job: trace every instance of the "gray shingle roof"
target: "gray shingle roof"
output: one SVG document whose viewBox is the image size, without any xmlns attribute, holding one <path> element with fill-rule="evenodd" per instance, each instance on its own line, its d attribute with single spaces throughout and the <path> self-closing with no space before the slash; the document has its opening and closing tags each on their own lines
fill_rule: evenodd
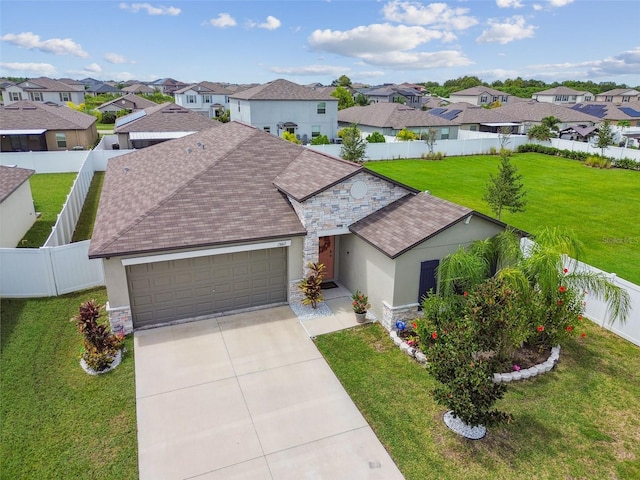
<svg viewBox="0 0 640 480">
<path fill-rule="evenodd" d="M 18 84 L 19 87 L 27 91 L 54 92 L 71 92 L 84 91 L 84 85 L 71 85 L 46 77 L 35 78 L 26 80 Z"/>
<path fill-rule="evenodd" d="M 196 84 L 192 84 L 181 88 L 172 93 L 177 94 L 181 94 L 186 92 L 192 90 L 196 91 L 202 94 L 215 94 L 228 95 L 234 92 L 223 84 L 214 82 L 203 81 Z"/>
<path fill-rule="evenodd" d="M 397 103 L 380 102 L 365 106 L 356 106 L 338 111 L 338 122 L 363 125 L 382 128 L 386 127 L 396 129 L 439 126 L 451 126 L 455 124 L 448 120 L 430 114 L 426 111 L 419 110 L 408 106 Z"/>
<path fill-rule="evenodd" d="M 151 107 L 157 106 L 158 104 L 152 101 L 140 96 L 133 94 L 127 94 L 129 95 L 120 96 L 114 99 L 104 103 L 97 108 L 105 107 L 114 104 L 122 106 L 123 109 L 139 110 Z"/>
<path fill-rule="evenodd" d="M 346 173 L 362 168 L 283 140 L 253 127 L 236 122 L 230 122 L 214 128 L 117 157 L 109 161 L 89 254 L 92 258 L 205 246 L 244 241 L 255 241 L 307 234 L 285 195 L 273 183 L 281 173 L 280 184 L 292 188 L 294 170 L 286 171 L 290 165 L 300 166 L 297 181 L 314 189 L 314 175 L 329 170 L 344 169 Z"/>
<path fill-rule="evenodd" d="M 578 91 L 574 89 L 564 86 L 556 87 L 542 91 L 534 93 L 533 95 L 580 95 L 586 93 L 590 93 L 585 91 Z"/>
<path fill-rule="evenodd" d="M 427 193 L 407 196 L 357 222 L 350 227 L 350 231 L 378 249 L 391 258 L 395 258 L 420 243 L 439 233 L 450 226 L 462 220 L 472 213 L 478 214 L 470 209 L 433 196 Z"/>
<path fill-rule="evenodd" d="M 220 122 L 209 119 L 184 107 L 168 102 L 158 105 L 154 103 L 154 106 L 144 109 L 146 115 L 114 129 L 114 133 L 148 132 L 199 131 L 219 126 Z"/>
<path fill-rule="evenodd" d="M 85 130 L 97 121 L 96 117 L 69 108 L 65 106 L 54 106 L 38 102 L 20 101 L 0 108 L 0 124 L 2 129 L 36 129 L 59 130 Z"/>
<path fill-rule="evenodd" d="M 298 100 L 339 101 L 329 94 L 326 89 L 317 90 L 310 88 L 282 79 L 278 79 L 271 82 L 267 83 L 235 93 L 229 97 L 244 100 Z"/>
<path fill-rule="evenodd" d="M 0 166 L 0 203 L 4 201 L 8 197 L 15 191 L 36 172 L 33 170 L 16 167 Z"/>
<path fill-rule="evenodd" d="M 526 121 L 539 122 L 544 118 L 550 116 L 554 116 L 564 123 L 571 122 L 600 122 L 599 118 L 594 116 L 585 114 L 564 106 L 543 102 L 529 101 L 503 105 L 493 110 L 516 122 L 522 122 Z"/>
<path fill-rule="evenodd" d="M 452 91 L 451 96 L 459 95 L 466 96 L 473 96 L 480 95 L 484 93 L 494 96 L 510 96 L 509 94 L 492 88 L 480 85 L 480 86 L 473 87 L 459 91 L 453 92 Z"/>
</svg>

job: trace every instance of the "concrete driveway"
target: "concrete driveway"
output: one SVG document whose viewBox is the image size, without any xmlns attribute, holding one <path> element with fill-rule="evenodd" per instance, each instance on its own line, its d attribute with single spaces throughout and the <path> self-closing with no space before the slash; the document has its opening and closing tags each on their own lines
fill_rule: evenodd
<svg viewBox="0 0 640 480">
<path fill-rule="evenodd" d="M 290 308 L 286 306 L 277 308 L 136 332 L 134 336 L 139 470 L 141 479 L 275 479 L 403 479 L 401 473 L 349 397 Z"/>
</svg>

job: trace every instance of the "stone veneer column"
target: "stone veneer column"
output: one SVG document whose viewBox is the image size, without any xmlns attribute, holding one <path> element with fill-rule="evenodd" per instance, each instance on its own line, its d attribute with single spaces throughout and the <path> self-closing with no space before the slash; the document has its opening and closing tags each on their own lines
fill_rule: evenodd
<svg viewBox="0 0 640 480">
<path fill-rule="evenodd" d="M 115 334 L 120 333 L 120 332 L 126 335 L 133 332 L 132 316 L 130 307 L 124 307 L 110 308 L 108 301 L 106 304 L 106 310 L 108 314 L 111 332 Z"/>
<path fill-rule="evenodd" d="M 389 331 L 394 329 L 396 320 L 400 320 L 408 322 L 420 317 L 422 316 L 418 310 L 419 304 L 417 303 L 394 307 L 390 306 L 387 302 L 383 301 L 383 315 L 382 324 Z"/>
</svg>

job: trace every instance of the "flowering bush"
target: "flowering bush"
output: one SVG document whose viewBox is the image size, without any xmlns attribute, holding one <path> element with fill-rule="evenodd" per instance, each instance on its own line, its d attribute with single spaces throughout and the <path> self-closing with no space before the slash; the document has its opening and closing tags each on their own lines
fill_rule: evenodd
<svg viewBox="0 0 640 480">
<path fill-rule="evenodd" d="M 352 307 L 354 312 L 359 314 L 366 313 L 371 306 L 368 302 L 368 297 L 363 293 L 359 290 L 356 290 L 356 292 L 352 294 L 351 299 L 352 297 Z"/>
</svg>

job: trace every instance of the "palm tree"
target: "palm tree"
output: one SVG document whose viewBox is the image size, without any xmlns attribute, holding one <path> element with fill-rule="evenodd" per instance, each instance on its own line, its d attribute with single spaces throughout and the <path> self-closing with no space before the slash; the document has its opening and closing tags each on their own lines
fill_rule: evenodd
<svg viewBox="0 0 640 480">
<path fill-rule="evenodd" d="M 559 134 L 559 130 L 558 126 L 561 122 L 562 121 L 554 116 L 550 116 L 542 118 L 541 123 L 544 126 L 548 128 L 552 132 L 556 132 L 554 133 Z"/>
</svg>

